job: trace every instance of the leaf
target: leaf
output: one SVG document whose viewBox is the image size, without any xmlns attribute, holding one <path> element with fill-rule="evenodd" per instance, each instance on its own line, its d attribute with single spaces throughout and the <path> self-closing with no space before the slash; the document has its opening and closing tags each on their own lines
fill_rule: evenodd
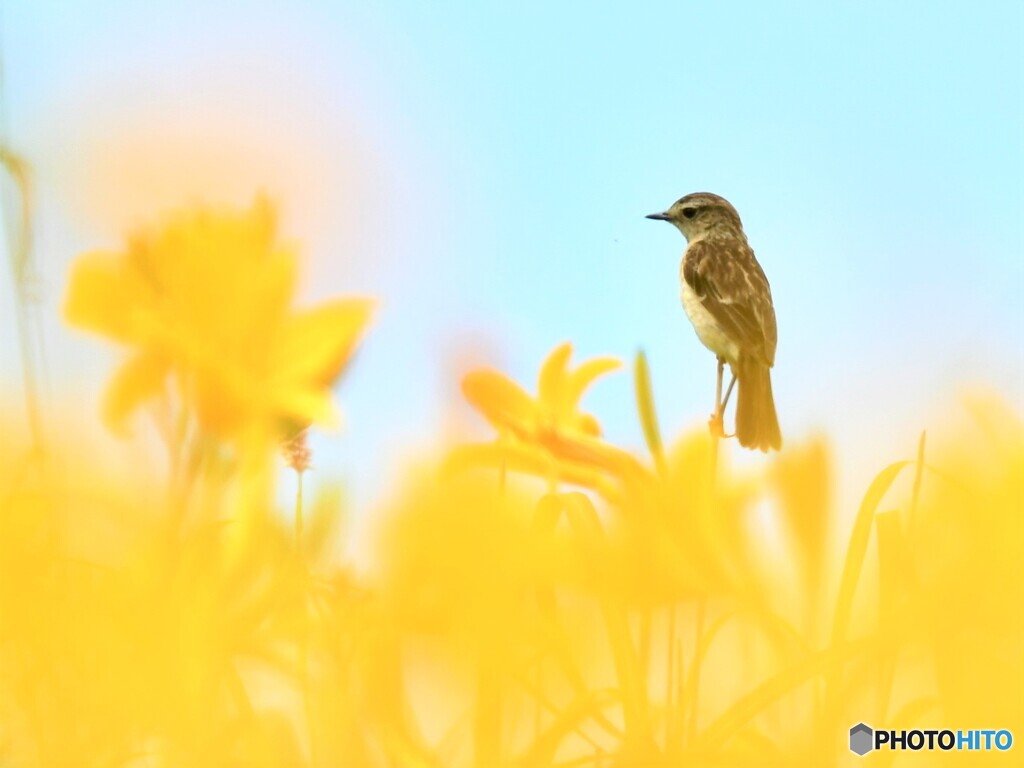
<svg viewBox="0 0 1024 768">
<path fill-rule="evenodd" d="M 646 684 L 639 658 L 630 630 L 626 608 L 613 592 L 606 590 L 601 593 L 600 602 L 622 699 L 627 747 L 645 748 L 652 743 L 653 726 L 648 716 L 648 702 Z M 598 515 L 590 499 L 582 493 L 575 492 L 564 495 L 568 520 L 595 575 L 599 577 L 605 572 L 608 543 Z"/>
<path fill-rule="evenodd" d="M 832 636 L 832 646 L 838 646 L 845 640 L 852 606 L 870 536 L 875 513 L 883 497 L 902 469 L 911 462 L 901 460 L 885 468 L 876 476 L 864 497 L 856 517 L 847 552 L 836 603 Z"/>
<path fill-rule="evenodd" d="M 654 461 L 659 475 L 665 476 L 667 471 L 651 386 L 649 368 L 645 352 L 641 349 L 637 353 L 634 366 L 634 380 L 638 409 L 646 443 Z"/>
<path fill-rule="evenodd" d="M 895 671 L 896 651 L 902 635 L 900 601 L 904 586 L 902 575 L 904 562 L 908 555 L 900 527 L 898 510 L 890 510 L 878 514 L 876 518 L 879 565 L 879 582 L 878 625 L 884 628 L 885 645 L 877 664 L 877 717 L 879 722 L 888 722 L 888 711 Z"/>
<path fill-rule="evenodd" d="M 863 499 L 855 520 L 848 547 L 835 608 L 831 646 L 836 649 L 845 643 L 853 603 L 877 508 L 886 493 L 902 469 L 911 462 L 901 461 L 888 466 L 876 476 Z M 841 667 L 837 665 L 831 669 L 827 685 L 825 721 L 830 723 L 835 717 L 838 704 L 838 691 Z"/>
<path fill-rule="evenodd" d="M 700 636 L 692 657 L 689 670 L 685 677 L 685 683 L 683 687 L 680 704 L 685 715 L 688 711 L 693 718 L 693 710 L 698 700 L 700 681 L 700 672 L 704 659 L 712 644 L 726 624 L 737 615 L 737 611 L 728 611 L 717 618 Z"/>
<path fill-rule="evenodd" d="M 925 466 L 925 460 L 924 462 L 926 438 L 927 432 L 923 431 L 919 441 L 911 503 L 908 529 L 912 532 L 915 524 Z"/>
<path fill-rule="evenodd" d="M 6 147 L 0 147 L 0 164 L 12 179 L 18 190 L 20 201 L 20 227 L 15 234 L 12 227 L 8 230 L 10 243 L 9 253 L 14 281 L 19 290 L 24 291 L 30 274 L 32 231 L 32 214 L 31 171 L 29 165 L 23 158 Z"/>
<path fill-rule="evenodd" d="M 616 697 L 608 691 L 596 690 L 578 696 L 558 714 L 554 722 L 541 734 L 536 739 L 518 764 L 526 766 L 541 766 L 550 764 L 563 740 L 572 733 L 579 730 L 588 720 L 597 720 L 603 717 L 603 710 L 615 703 Z"/>
<path fill-rule="evenodd" d="M 815 676 L 838 668 L 849 659 L 869 649 L 872 645 L 866 640 L 848 643 L 813 654 L 800 663 L 787 667 L 736 701 L 697 738 L 696 747 L 701 750 L 716 750 L 755 717 L 784 696 Z"/>
</svg>

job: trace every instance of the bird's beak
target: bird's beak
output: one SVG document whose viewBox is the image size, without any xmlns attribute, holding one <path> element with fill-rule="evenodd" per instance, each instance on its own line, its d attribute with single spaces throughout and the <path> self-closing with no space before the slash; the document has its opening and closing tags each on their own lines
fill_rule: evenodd
<svg viewBox="0 0 1024 768">
<path fill-rule="evenodd" d="M 671 220 L 670 216 L 666 213 L 656 213 L 645 216 L 648 219 L 664 221 L 669 221 Z"/>
</svg>

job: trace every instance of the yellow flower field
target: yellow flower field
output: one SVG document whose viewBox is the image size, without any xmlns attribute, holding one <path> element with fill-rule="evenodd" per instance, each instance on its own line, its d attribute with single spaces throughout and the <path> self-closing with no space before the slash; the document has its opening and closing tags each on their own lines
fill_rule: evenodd
<svg viewBox="0 0 1024 768">
<path fill-rule="evenodd" d="M 34 430 L 40 414 L 29 363 L 24 393 L 8 393 L 0 405 L 0 660 L 0 766 L 156 768 L 164 766 L 530 767 L 767 766 L 1015 764 L 1024 745 L 980 753 L 880 751 L 860 759 L 848 750 L 848 730 L 860 721 L 887 728 L 1003 728 L 1024 740 L 1024 425 L 995 393 L 964 400 L 967 428 L 941 413 L 906 460 L 882 467 L 859 501 L 833 498 L 831 454 L 823 440 L 788 436 L 785 450 L 741 471 L 729 463 L 734 441 L 713 439 L 703 423 L 682 435 L 661 434 L 645 356 L 573 360 L 571 344 L 555 345 L 533 382 L 514 382 L 496 369 L 449 371 L 490 438 L 445 446 L 415 468 L 393 468 L 391 502 L 375 518 L 369 566 L 357 569 L 345 557 L 345 505 L 327 482 L 302 495 L 302 477 L 318 471 L 303 434 L 339 420 L 331 389 L 344 376 L 362 375 L 352 355 L 374 339 L 372 299 L 339 297 L 312 307 L 296 306 L 297 247 L 279 230 L 273 204 L 259 197 L 248 209 L 196 208 L 155 215 L 117 251 L 82 253 L 61 281 L 65 323 L 124 351 L 95 416 L 125 440 L 149 423 L 160 444 L 121 473 L 62 429 Z M 602 439 L 601 417 L 581 404 L 604 375 L 631 376 L 647 450 L 641 454 Z M 285 473 L 300 474 L 295 505 L 280 505 L 276 490 Z"/>
</svg>

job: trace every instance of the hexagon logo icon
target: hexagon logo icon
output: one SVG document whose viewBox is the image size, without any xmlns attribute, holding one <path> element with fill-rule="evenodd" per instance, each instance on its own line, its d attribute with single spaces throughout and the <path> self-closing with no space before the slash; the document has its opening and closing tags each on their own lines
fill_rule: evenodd
<svg viewBox="0 0 1024 768">
<path fill-rule="evenodd" d="M 871 727 L 862 722 L 852 727 L 849 733 L 849 747 L 851 751 L 859 756 L 864 756 L 873 749 L 873 731 Z"/>
</svg>

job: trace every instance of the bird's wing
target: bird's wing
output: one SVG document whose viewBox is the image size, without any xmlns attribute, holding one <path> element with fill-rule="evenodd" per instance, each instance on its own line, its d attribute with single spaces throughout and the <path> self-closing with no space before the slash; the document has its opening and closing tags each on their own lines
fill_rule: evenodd
<svg viewBox="0 0 1024 768">
<path fill-rule="evenodd" d="M 773 365 L 777 338 L 776 323 L 768 282 L 748 245 L 742 242 L 698 241 L 688 247 L 683 265 L 683 277 L 727 335 L 736 342 L 745 354 L 752 355 L 769 366 Z"/>
</svg>

